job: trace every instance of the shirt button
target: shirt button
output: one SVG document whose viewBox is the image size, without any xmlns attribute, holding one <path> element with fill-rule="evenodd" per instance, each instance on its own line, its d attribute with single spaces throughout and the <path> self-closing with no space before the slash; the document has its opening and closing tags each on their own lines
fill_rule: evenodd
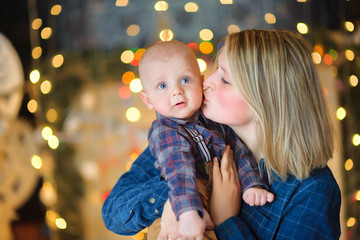
<svg viewBox="0 0 360 240">
<path fill-rule="evenodd" d="M 155 213 L 158 214 L 160 212 L 156 209 L 155 208 Z"/>
<path fill-rule="evenodd" d="M 150 198 L 149 201 L 152 205 L 153 204 L 155 203 L 155 199 L 154 198 Z"/>
</svg>

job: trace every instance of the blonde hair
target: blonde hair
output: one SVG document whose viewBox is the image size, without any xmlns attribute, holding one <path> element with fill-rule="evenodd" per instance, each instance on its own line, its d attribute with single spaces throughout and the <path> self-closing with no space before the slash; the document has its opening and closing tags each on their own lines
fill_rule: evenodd
<svg viewBox="0 0 360 240">
<path fill-rule="evenodd" d="M 254 112 L 257 126 L 257 144 L 261 145 L 265 160 L 265 166 L 270 181 L 273 175 L 272 171 L 285 180 L 288 174 L 294 175 L 299 179 L 307 178 L 313 169 L 325 167 L 333 152 L 333 129 L 311 55 L 311 46 L 304 38 L 292 32 L 275 30 L 247 30 L 227 36 L 225 43 L 230 70 L 235 87 L 243 96 Z"/>
</svg>

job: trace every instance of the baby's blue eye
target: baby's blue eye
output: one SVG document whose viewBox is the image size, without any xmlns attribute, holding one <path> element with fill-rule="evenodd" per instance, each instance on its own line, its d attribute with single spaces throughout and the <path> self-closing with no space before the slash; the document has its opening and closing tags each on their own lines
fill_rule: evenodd
<svg viewBox="0 0 360 240">
<path fill-rule="evenodd" d="M 182 83 L 187 83 L 191 80 L 187 77 L 183 77 L 182 79 Z"/>
<path fill-rule="evenodd" d="M 163 89 L 167 87 L 168 86 L 164 83 L 160 83 L 162 84 L 159 84 L 158 88 L 161 89 Z"/>
</svg>

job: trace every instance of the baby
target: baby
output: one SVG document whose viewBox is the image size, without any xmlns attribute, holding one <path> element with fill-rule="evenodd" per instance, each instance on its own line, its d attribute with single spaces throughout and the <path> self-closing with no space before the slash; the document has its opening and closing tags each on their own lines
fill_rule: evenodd
<svg viewBox="0 0 360 240">
<path fill-rule="evenodd" d="M 140 94 L 142 100 L 150 110 L 155 109 L 157 118 L 153 123 L 149 131 L 149 144 L 152 154 L 156 158 L 155 167 L 161 170 L 162 176 L 167 180 L 169 188 L 169 200 L 176 217 L 179 223 L 178 230 L 181 235 L 187 237 L 195 237 L 202 236 L 206 226 L 204 217 L 207 213 L 203 206 L 196 182 L 196 178 L 207 178 L 207 172 L 204 166 L 215 157 L 221 158 L 226 145 L 230 145 L 234 150 L 234 157 L 237 167 L 241 169 L 239 176 L 244 192 L 243 200 L 253 207 L 255 203 L 255 197 L 259 197 L 269 202 L 273 201 L 274 195 L 266 190 L 267 186 L 256 173 L 257 164 L 245 146 L 232 131 L 229 127 L 223 126 L 225 132 L 222 137 L 219 125 L 204 118 L 200 112 L 203 99 L 203 92 L 202 79 L 197 60 L 193 51 L 186 44 L 176 41 L 158 43 L 147 49 L 140 62 L 139 72 L 143 90 Z"/>
</svg>

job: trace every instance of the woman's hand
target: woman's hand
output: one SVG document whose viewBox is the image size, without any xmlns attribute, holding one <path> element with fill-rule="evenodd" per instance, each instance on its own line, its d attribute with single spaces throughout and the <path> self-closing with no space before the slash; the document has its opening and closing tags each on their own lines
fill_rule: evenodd
<svg viewBox="0 0 360 240">
<path fill-rule="evenodd" d="M 161 230 L 157 239 L 158 240 L 162 240 L 169 239 L 174 240 L 178 238 L 179 237 L 178 228 L 178 222 L 176 221 L 176 217 L 174 213 L 170 204 L 169 200 L 168 199 L 164 205 L 160 226 L 161 224 Z"/>
<path fill-rule="evenodd" d="M 241 186 L 239 180 L 237 171 L 233 157 L 233 152 L 228 145 L 226 147 L 221 162 L 221 170 L 219 167 L 219 163 L 217 157 L 213 161 L 213 185 L 211 198 L 210 203 L 210 211 L 211 217 L 216 227 L 226 220 L 231 217 L 239 214 L 241 203 Z"/>
</svg>

